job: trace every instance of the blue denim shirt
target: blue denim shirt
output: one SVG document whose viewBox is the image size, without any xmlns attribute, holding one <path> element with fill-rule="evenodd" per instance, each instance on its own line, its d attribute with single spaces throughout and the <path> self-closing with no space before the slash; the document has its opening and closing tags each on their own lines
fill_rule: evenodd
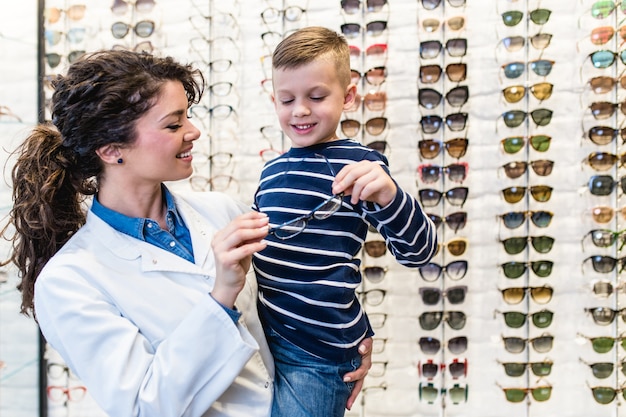
<svg viewBox="0 0 626 417">
<path fill-rule="evenodd" d="M 177 210 L 173 196 L 166 186 L 162 185 L 167 210 L 166 219 L 167 230 L 163 230 L 156 221 L 148 218 L 140 218 L 130 217 L 105 207 L 99 203 L 96 195 L 93 200 L 91 211 L 117 231 L 151 244 L 177 255 L 194 264 L 193 249 L 190 232 Z M 238 311 L 222 306 L 236 323 L 241 315 Z"/>
</svg>

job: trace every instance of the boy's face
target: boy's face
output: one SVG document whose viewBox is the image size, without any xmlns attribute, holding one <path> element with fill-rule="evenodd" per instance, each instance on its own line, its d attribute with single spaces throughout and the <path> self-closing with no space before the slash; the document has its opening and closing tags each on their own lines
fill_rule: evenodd
<svg viewBox="0 0 626 417">
<path fill-rule="evenodd" d="M 332 141 L 338 138 L 336 132 L 344 109 L 349 109 L 355 100 L 356 87 L 353 83 L 344 88 L 338 77 L 334 63 L 327 59 L 317 59 L 309 63 L 296 68 L 280 69 L 274 69 L 272 78 L 274 90 L 273 100 L 281 128 L 287 136 L 291 139 L 293 147 L 305 147 L 320 143 Z"/>
</svg>

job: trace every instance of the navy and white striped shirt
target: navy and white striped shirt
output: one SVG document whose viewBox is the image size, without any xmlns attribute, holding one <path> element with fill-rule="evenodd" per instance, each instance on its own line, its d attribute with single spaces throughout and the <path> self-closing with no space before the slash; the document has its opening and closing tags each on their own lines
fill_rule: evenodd
<svg viewBox="0 0 626 417">
<path fill-rule="evenodd" d="M 268 246 L 252 258 L 259 286 L 259 313 L 263 323 L 297 346 L 314 355 L 330 360 L 342 362 L 358 355 L 358 344 L 366 337 L 374 334 L 356 295 L 356 289 L 361 283 L 360 260 L 358 256 L 365 240 L 369 224 L 377 228 L 385 239 L 389 250 L 400 263 L 408 267 L 418 267 L 427 263 L 436 251 L 437 237 L 435 226 L 427 217 L 415 198 L 399 188 L 396 197 L 386 208 L 364 202 L 354 205 L 345 196 L 340 210 L 324 220 L 311 219 L 303 232 L 293 238 L 281 240 L 272 235 L 267 236 Z M 324 155 L 337 174 L 345 165 L 364 160 L 377 162 L 389 173 L 385 156 L 353 140 L 343 139 L 304 148 L 295 148 L 266 164 L 263 169 L 253 208 L 269 215 L 271 228 L 309 212 L 332 195 L 331 187 L 334 177 L 325 159 L 315 155 Z"/>
</svg>

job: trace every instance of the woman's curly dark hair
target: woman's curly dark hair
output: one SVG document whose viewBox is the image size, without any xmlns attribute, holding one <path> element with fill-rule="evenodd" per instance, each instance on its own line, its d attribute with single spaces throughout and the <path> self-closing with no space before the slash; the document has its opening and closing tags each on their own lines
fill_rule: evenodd
<svg viewBox="0 0 626 417">
<path fill-rule="evenodd" d="M 95 194 L 103 165 L 95 151 L 106 144 L 130 145 L 135 139 L 135 122 L 154 105 L 165 81 L 180 81 L 185 89 L 189 106 L 199 102 L 204 91 L 205 84 L 201 73 L 190 66 L 178 63 L 171 58 L 127 51 L 100 51 L 85 55 L 70 66 L 65 76 L 59 76 L 51 82 L 54 88 L 52 99 L 52 124 L 43 124 L 36 127 L 15 152 L 17 159 L 12 169 L 13 203 L 8 222 L 1 231 L 1 235 L 12 242 L 12 254 L 2 265 L 12 262 L 17 266 L 20 278 L 18 288 L 22 294 L 21 313 L 34 315 L 33 302 L 35 280 L 47 262 L 85 222 L 86 215 L 82 204 L 86 197 Z"/>
</svg>

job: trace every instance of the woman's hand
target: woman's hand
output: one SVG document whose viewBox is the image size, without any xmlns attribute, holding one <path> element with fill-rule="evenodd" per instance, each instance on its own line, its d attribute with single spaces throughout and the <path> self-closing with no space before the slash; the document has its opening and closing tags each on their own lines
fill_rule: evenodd
<svg viewBox="0 0 626 417">
<path fill-rule="evenodd" d="M 359 368 L 353 372 L 347 373 L 344 377 L 344 382 L 356 381 L 354 387 L 346 405 L 346 409 L 350 410 L 355 402 L 358 395 L 362 389 L 364 381 L 364 379 L 372 365 L 372 338 L 368 338 L 363 340 L 359 346 L 359 352 L 361 355 L 361 364 Z"/>
<path fill-rule="evenodd" d="M 214 287 L 211 294 L 215 300 L 226 307 L 233 308 L 237 296 L 244 286 L 246 274 L 250 268 L 252 254 L 265 248 L 266 244 L 263 240 L 269 229 L 269 220 L 266 214 L 256 212 L 249 212 L 236 218 L 223 229 L 216 233 L 211 243 L 215 257 L 216 267 L 216 278 Z"/>
</svg>

